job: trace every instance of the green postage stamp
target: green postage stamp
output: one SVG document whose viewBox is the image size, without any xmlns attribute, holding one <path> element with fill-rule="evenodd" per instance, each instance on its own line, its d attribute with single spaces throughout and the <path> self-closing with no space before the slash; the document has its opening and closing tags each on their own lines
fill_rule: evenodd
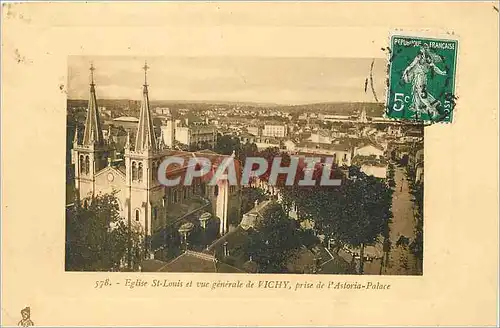
<svg viewBox="0 0 500 328">
<path fill-rule="evenodd" d="M 452 122 L 456 98 L 455 93 L 455 86 L 458 40 L 449 40 L 420 37 L 393 35 L 391 38 L 387 97 L 386 102 L 386 116 L 395 119 L 428 122 Z"/>
</svg>

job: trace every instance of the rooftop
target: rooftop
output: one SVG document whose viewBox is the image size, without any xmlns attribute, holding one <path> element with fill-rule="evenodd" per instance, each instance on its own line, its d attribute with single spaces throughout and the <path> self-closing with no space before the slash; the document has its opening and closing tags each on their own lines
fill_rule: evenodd
<svg viewBox="0 0 500 328">
<path fill-rule="evenodd" d="M 373 156 L 363 156 L 357 155 L 352 159 L 352 163 L 359 166 L 362 165 L 374 166 L 379 167 L 384 167 L 388 165 L 388 161 L 383 158 L 379 159 Z"/>
<path fill-rule="evenodd" d="M 123 117 L 119 117 L 112 120 L 114 121 L 129 122 L 138 123 L 139 121 L 139 119 L 135 117 L 125 116 L 121 116 Z"/>
<path fill-rule="evenodd" d="M 164 262 L 156 260 L 145 260 L 142 265 L 142 272 L 195 272 L 218 273 L 243 273 L 246 272 L 230 265 L 217 261 L 213 255 L 191 251 L 186 251 L 169 262 Z"/>
<path fill-rule="evenodd" d="M 298 144 L 297 143 L 296 148 L 311 149 L 316 149 L 331 150 L 336 151 L 334 150 L 341 151 L 350 151 L 352 147 L 348 144 L 327 144 L 323 143 L 307 142 L 302 142 Z"/>
</svg>

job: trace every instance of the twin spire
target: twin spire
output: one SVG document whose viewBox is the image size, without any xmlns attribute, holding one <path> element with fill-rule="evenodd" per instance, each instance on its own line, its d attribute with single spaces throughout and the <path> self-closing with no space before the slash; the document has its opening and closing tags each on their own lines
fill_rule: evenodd
<svg viewBox="0 0 500 328">
<path fill-rule="evenodd" d="M 85 123 L 85 127 L 83 139 L 83 145 L 88 146 L 95 145 L 100 146 L 104 145 L 104 141 L 102 131 L 99 114 L 98 111 L 96 94 L 95 92 L 94 75 L 93 73 L 95 69 L 92 63 L 90 69 L 91 80 L 90 87 L 90 91 L 88 105 L 88 109 Z"/>
<path fill-rule="evenodd" d="M 144 74 L 143 97 L 141 102 L 141 106 L 139 118 L 139 122 L 136 137 L 135 147 L 135 151 L 140 152 L 151 150 L 157 150 L 157 143 L 154 131 L 153 122 L 149 106 L 148 88 L 147 79 L 147 71 L 149 67 L 145 61 L 145 65 L 143 66 Z"/>
<path fill-rule="evenodd" d="M 158 150 L 158 145 L 154 131 L 153 122 L 149 106 L 147 75 L 147 71 L 149 67 L 146 62 L 143 67 L 144 75 L 143 96 L 141 102 L 141 106 L 138 126 L 136 135 L 135 146 L 135 151 L 140 152 L 151 150 Z M 104 146 L 104 141 L 98 110 L 94 79 L 94 67 L 91 63 L 90 70 L 90 91 L 87 115 L 85 123 L 85 128 L 83 140 L 83 146 L 89 146 L 93 145 Z M 131 141 L 127 140 L 128 147 Z"/>
</svg>

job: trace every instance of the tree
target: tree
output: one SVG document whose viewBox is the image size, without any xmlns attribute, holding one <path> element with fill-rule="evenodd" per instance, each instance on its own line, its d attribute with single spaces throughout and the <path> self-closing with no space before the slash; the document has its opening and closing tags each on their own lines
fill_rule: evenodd
<svg viewBox="0 0 500 328">
<path fill-rule="evenodd" d="M 258 153 L 258 148 L 256 144 L 254 143 L 247 142 L 241 146 L 241 151 L 238 158 L 242 163 L 245 163 L 246 158 L 249 157 L 256 156 Z"/>
<path fill-rule="evenodd" d="M 193 152 L 195 151 L 199 151 L 209 149 L 213 148 L 212 147 L 210 143 L 206 141 L 202 141 L 196 144 L 191 145 L 188 147 L 190 152 L 191 151 Z"/>
<path fill-rule="evenodd" d="M 268 273 L 282 273 L 287 272 L 287 265 L 291 259 L 297 255 L 302 245 L 301 241 L 300 232 L 297 222 L 288 218 L 287 216 L 279 205 L 273 205 L 262 214 L 263 219 L 258 223 L 255 230 L 249 234 L 249 241 L 245 248 L 246 254 L 256 262 L 259 268 L 259 272 Z"/>
<path fill-rule="evenodd" d="M 385 237 L 390 233 L 388 225 L 392 216 L 391 206 L 392 202 L 392 191 L 382 180 L 365 174 L 358 167 L 352 166 L 349 170 L 349 179 L 345 179 L 343 184 L 337 187 L 317 186 L 306 188 L 296 188 L 293 192 L 287 191 L 288 195 L 299 208 L 301 218 L 312 219 L 315 229 L 326 236 L 335 240 L 339 249 L 343 245 L 349 245 L 360 249 L 360 273 L 363 272 L 364 246 L 375 243 L 381 235 Z"/>
<path fill-rule="evenodd" d="M 320 242 L 319 238 L 314 234 L 314 230 L 312 229 L 299 229 L 299 234 L 301 242 L 302 245 L 310 249 L 319 244 Z"/>
<path fill-rule="evenodd" d="M 337 239 L 349 245 L 360 248 L 360 273 L 363 273 L 364 255 L 364 246 L 374 244 L 378 239 L 380 235 L 388 237 L 389 231 L 388 225 L 392 217 L 392 192 L 383 181 L 372 176 L 369 176 L 362 172 L 356 167 L 350 167 L 350 180 L 341 188 L 339 188 L 339 208 L 334 234 Z"/>
<path fill-rule="evenodd" d="M 261 202 L 262 201 L 266 198 L 262 189 L 258 188 L 244 188 L 242 191 L 241 203 L 240 208 L 240 213 L 244 214 L 245 213 L 249 212 L 254 206 L 255 205 L 255 201 Z"/>
<path fill-rule="evenodd" d="M 239 156 L 241 150 L 241 146 L 240 141 L 238 138 L 234 138 L 231 136 L 225 135 L 218 138 L 217 143 L 214 149 L 214 151 L 220 154 L 227 155 L 231 155 L 234 151 L 237 157 L 238 156 Z"/>
<path fill-rule="evenodd" d="M 144 238 L 142 228 L 137 222 L 128 226 L 119 215 L 119 205 L 114 193 L 110 194 L 101 194 L 75 202 L 74 206 L 68 207 L 66 213 L 66 271 L 112 271 L 119 270 L 128 262 L 129 266 L 137 270 L 140 262 L 144 257 Z"/>
<path fill-rule="evenodd" d="M 394 166 L 391 162 L 388 166 L 387 180 L 388 184 L 391 188 L 394 188 L 396 185 L 394 178 L 395 180 L 395 171 Z"/>
<path fill-rule="evenodd" d="M 419 182 L 414 185 L 412 189 L 412 193 L 414 197 L 415 215 L 416 222 L 415 231 L 415 239 L 410 243 L 409 247 L 412 252 L 418 260 L 418 263 L 422 264 L 423 256 L 423 226 L 424 222 L 423 207 L 424 186 L 422 182 Z"/>
</svg>

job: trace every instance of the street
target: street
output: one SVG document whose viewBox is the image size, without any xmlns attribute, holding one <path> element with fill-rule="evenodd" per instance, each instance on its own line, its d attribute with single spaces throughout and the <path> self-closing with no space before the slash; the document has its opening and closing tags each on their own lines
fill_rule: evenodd
<svg viewBox="0 0 500 328">
<path fill-rule="evenodd" d="M 389 254 L 389 260 L 383 271 L 384 274 L 404 275 L 411 274 L 415 274 L 415 259 L 413 255 L 409 250 L 407 246 L 397 246 L 396 244 L 401 236 L 408 237 L 410 244 L 415 236 L 415 220 L 413 212 L 413 207 L 412 196 L 410 193 L 408 182 L 406 179 L 404 168 L 395 166 L 395 177 L 396 187 L 394 188 L 392 208 L 393 213 L 393 217 L 389 232 L 390 240 L 392 245 Z"/>
</svg>

